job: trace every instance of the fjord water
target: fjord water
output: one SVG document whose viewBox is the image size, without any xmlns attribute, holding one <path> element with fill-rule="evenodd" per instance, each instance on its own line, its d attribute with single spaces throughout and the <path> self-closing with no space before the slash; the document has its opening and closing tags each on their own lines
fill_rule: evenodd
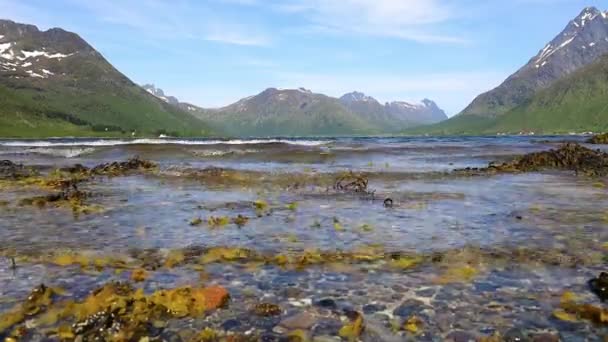
<svg viewBox="0 0 608 342">
<path fill-rule="evenodd" d="M 565 140 L 583 142 L 583 137 L 377 138 L 214 140 L 143 139 L 139 140 L 0 140 L 0 158 L 38 168 L 43 173 L 75 164 L 90 166 L 137 156 L 158 163 L 158 171 L 121 177 L 97 177 L 81 186 L 93 194 L 90 201 L 104 209 L 100 213 L 74 215 L 64 208 L 19 206 L 18 200 L 45 193 L 42 189 L 6 186 L 0 194 L 0 250 L 25 257 L 14 271 L 9 260 L 0 260 L 0 313 L 22 300 L 40 283 L 61 287 L 77 300 L 109 280 L 129 280 L 128 273 L 65 267 L 25 256 L 53 254 L 59 250 L 100 255 L 130 255 L 143 251 L 165 255 L 173 250 L 217 247 L 239 247 L 270 255 L 305 253 L 313 249 L 329 253 L 341 251 L 371 251 L 385 254 L 430 255 L 443 252 L 443 261 L 412 267 L 387 267 L 383 263 L 319 264 L 293 269 L 270 264 L 253 265 L 233 261 L 205 264 L 206 282 L 226 286 L 232 297 L 229 307 L 193 321 L 174 320 L 167 330 L 207 327 L 277 338 L 290 329 L 303 328 L 312 336 L 337 336 L 344 308 L 364 313 L 366 325 L 362 340 L 440 339 L 491 336 L 499 332 L 502 336 L 559 336 L 566 341 L 581 340 L 606 333 L 605 328 L 584 321 L 566 322 L 553 316 L 564 291 L 572 291 L 585 301 L 597 304 L 598 300 L 587 290 L 587 280 L 600 273 L 608 232 L 606 179 L 589 179 L 570 172 L 547 172 L 474 176 L 455 173 L 453 169 L 484 166 L 493 161 L 505 161 L 522 154 L 554 148 Z M 199 273 L 188 266 L 156 269 L 144 285 L 145 291 L 200 283 Z M 370 194 L 345 193 L 333 190 L 334 179 L 349 171 L 368 177 Z M 261 301 L 276 303 L 284 310 L 278 317 L 258 319 L 250 314 L 250 307 Z M 249 220 L 242 228 L 232 223 L 218 228 L 208 225 L 206 218 L 247 216 Z M 415 315 L 423 322 L 417 332 L 390 327 Z M 297 327 L 285 325 L 284 319 L 305 312 L 309 321 Z M 230 177 L 209 177 L 206 170 L 230 170 Z M 261 215 L 256 214 L 255 201 L 266 203 L 269 209 Z M 382 204 L 387 197 L 395 203 L 390 209 Z M 193 218 L 203 218 L 201 225 L 190 225 Z"/>
</svg>

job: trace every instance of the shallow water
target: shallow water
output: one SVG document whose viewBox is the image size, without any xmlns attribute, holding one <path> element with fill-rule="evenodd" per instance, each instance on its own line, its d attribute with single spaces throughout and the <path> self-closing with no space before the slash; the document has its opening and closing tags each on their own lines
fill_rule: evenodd
<svg viewBox="0 0 608 342">
<path fill-rule="evenodd" d="M 553 316 L 565 291 L 574 291 L 582 302 L 602 305 L 587 288 L 587 281 L 603 270 L 608 234 L 608 204 L 607 179 L 589 179 L 566 172 L 464 176 L 450 171 L 457 168 L 486 166 L 490 161 L 503 161 L 517 155 L 556 147 L 563 140 L 582 142 L 582 137 L 561 137 L 284 139 L 246 141 L 168 140 L 111 141 L 58 139 L 43 141 L 0 141 L 0 157 L 35 167 L 44 175 L 60 167 L 82 164 L 88 166 L 139 156 L 158 163 L 158 170 L 117 177 L 95 177 L 80 186 L 93 194 L 87 201 L 104 209 L 96 213 L 73 215 L 69 208 L 19 206 L 20 199 L 48 193 L 49 189 L 5 184 L 0 196 L 0 249 L 7 260 L 0 259 L 0 312 L 23 300 L 38 283 L 60 287 L 77 300 L 110 280 L 129 280 L 129 272 L 117 274 L 110 267 L 98 270 L 52 264 L 50 256 L 62 253 L 126 256 L 139 261 L 144 250 L 164 256 L 173 251 L 191 248 L 241 247 L 262 255 L 301 255 L 312 250 L 327 253 L 363 251 L 370 256 L 380 256 L 376 262 L 341 261 L 321 262 L 295 268 L 254 260 L 205 263 L 205 281 L 191 263 L 155 269 L 144 283 L 138 285 L 148 291 L 186 285 L 219 284 L 228 288 L 232 298 L 228 307 L 193 320 L 171 320 L 163 334 L 211 327 L 223 333 L 240 333 L 276 341 L 294 329 L 284 320 L 306 312 L 312 322 L 303 327 L 309 337 L 332 341 L 346 320 L 345 309 L 363 313 L 367 327 L 360 340 L 431 340 L 479 338 L 492 336 L 557 337 L 568 341 L 601 339 L 608 329 L 582 319 L 568 323 Z M 370 194 L 338 192 L 333 188 L 336 177 L 350 171 L 368 176 Z M 442 261 L 421 262 L 413 267 L 391 267 L 391 254 L 427 255 L 444 254 Z M 251 315 L 250 307 L 260 302 L 276 303 L 283 309 L 280 316 L 262 318 Z M 206 222 L 210 216 L 235 218 L 240 215 L 250 218 L 243 227 L 231 224 L 214 227 Z M 403 328 L 403 322 L 415 315 L 423 322 L 416 333 Z M 207 167 L 228 168 L 231 176 L 217 177 L 202 173 Z M 41 339 L 47 332 L 41 326 L 29 332 L 28 339 Z M 451 270 L 474 269 L 474 276 L 451 276 Z M 392 209 L 382 205 L 385 197 L 394 200 Z M 262 201 L 268 207 L 256 210 L 254 201 Z M 11 269 L 10 256 L 19 261 L 16 270 Z M 189 223 L 197 217 L 204 221 L 195 227 Z M 521 249 L 532 254 L 520 256 Z"/>
</svg>

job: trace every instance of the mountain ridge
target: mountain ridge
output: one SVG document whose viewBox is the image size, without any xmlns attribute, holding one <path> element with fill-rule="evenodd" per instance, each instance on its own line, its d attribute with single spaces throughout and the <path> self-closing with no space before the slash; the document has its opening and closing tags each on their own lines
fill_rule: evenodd
<svg viewBox="0 0 608 342">
<path fill-rule="evenodd" d="M 17 23 L 9 20 L 0 20 L 0 101 L 4 104 L 0 110 L 0 136 L 126 135 L 153 135 L 167 133 L 178 135 L 205 135 L 210 133 L 209 127 L 199 119 L 150 95 L 111 65 L 100 53 L 77 34 L 58 28 L 42 31 L 33 25 Z"/>
<path fill-rule="evenodd" d="M 345 94 L 339 98 L 313 92 L 305 88 L 283 89 L 270 87 L 257 94 L 243 98 L 231 104 L 219 108 L 207 109 L 177 101 L 177 105 L 210 122 L 215 127 L 234 135 L 300 135 L 337 134 L 342 135 L 365 134 L 386 134 L 400 131 L 403 128 L 447 119 L 447 115 L 432 100 L 424 99 L 418 104 L 413 104 L 403 101 L 393 101 L 382 105 L 374 98 L 357 91 Z M 171 97 L 166 95 L 162 90 L 151 85 L 143 85 L 149 92 L 168 102 Z M 325 127 L 306 122 L 307 114 L 310 121 L 314 117 L 327 123 L 330 127 Z M 290 121 L 297 122 L 300 127 L 308 127 L 299 132 L 295 127 L 291 127 Z M 292 120 L 281 119 L 282 112 Z M 362 109 L 365 105 L 369 108 Z"/>
<path fill-rule="evenodd" d="M 459 114 L 441 123 L 405 130 L 405 134 L 483 134 L 536 132 L 537 133 L 565 133 L 608 129 L 602 122 L 608 121 L 608 97 L 604 96 L 604 90 L 608 84 L 608 76 L 604 67 L 605 59 L 608 54 L 608 11 L 601 11 L 594 7 L 586 7 L 574 19 L 569 21 L 565 28 L 524 65 L 496 88 L 480 95 Z M 587 111 L 580 110 L 587 107 Z"/>
<path fill-rule="evenodd" d="M 579 15 L 568 23 L 565 28 L 523 66 L 497 87 L 476 97 L 459 115 L 473 115 L 496 116 L 503 114 L 521 104 L 528 99 L 537 91 L 547 87 L 553 82 L 596 60 L 602 55 L 608 52 L 608 14 L 593 7 L 586 7 Z"/>
</svg>

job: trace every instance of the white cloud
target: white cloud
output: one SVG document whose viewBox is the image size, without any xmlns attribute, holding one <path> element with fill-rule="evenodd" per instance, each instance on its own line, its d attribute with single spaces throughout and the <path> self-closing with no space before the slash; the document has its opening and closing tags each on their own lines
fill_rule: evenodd
<svg viewBox="0 0 608 342">
<path fill-rule="evenodd" d="M 338 1 L 316 0 L 291 0 L 275 5 L 275 9 L 289 13 L 298 13 L 306 17 L 311 25 L 311 31 L 330 33 L 340 33 L 389 37 L 426 43 L 466 43 L 467 39 L 438 31 L 437 26 L 453 18 L 457 11 L 444 1 L 434 0 L 344 0 Z"/>
<path fill-rule="evenodd" d="M 101 0 L 83 2 L 78 0 L 70 0 L 75 5 L 87 10 L 99 21 L 125 26 L 135 30 L 141 34 L 157 39 L 195 39 L 244 46 L 265 46 L 271 43 L 271 38 L 259 29 L 250 27 L 233 19 L 224 16 L 212 9 L 202 5 L 194 10 L 191 3 L 184 1 L 171 1 L 153 0 L 143 1 Z M 224 2 L 234 2 L 255 4 L 250 0 L 220 0 Z"/>
</svg>

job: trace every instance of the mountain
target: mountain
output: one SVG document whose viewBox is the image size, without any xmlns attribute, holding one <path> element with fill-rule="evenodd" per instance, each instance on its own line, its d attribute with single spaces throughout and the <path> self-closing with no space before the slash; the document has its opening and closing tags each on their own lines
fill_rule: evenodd
<svg viewBox="0 0 608 342">
<path fill-rule="evenodd" d="M 382 105 L 376 99 L 357 91 L 343 95 L 340 99 L 343 105 L 358 115 L 380 127 L 385 132 L 395 132 L 404 128 L 436 123 L 447 119 L 447 115 L 431 100 L 425 99 L 419 104 L 413 104 L 402 101 L 395 101 Z"/>
<path fill-rule="evenodd" d="M 608 55 L 604 55 L 596 62 L 584 67 L 569 75 L 555 82 L 551 86 L 536 93 L 532 99 L 496 119 L 493 123 L 484 129 L 488 132 L 526 132 L 549 133 L 588 132 L 608 132 Z"/>
<path fill-rule="evenodd" d="M 257 95 L 248 97 L 228 106 L 217 109 L 205 109 L 197 108 L 193 113 L 213 125 L 217 129 L 238 136 L 268 136 L 349 135 L 384 134 L 398 132 L 407 127 L 438 121 L 447 116 L 433 101 L 425 100 L 420 104 L 409 104 L 405 102 L 395 102 L 383 105 L 373 98 L 359 92 L 347 93 L 339 99 L 312 92 L 303 88 L 295 89 L 283 89 L 269 88 Z"/>
<path fill-rule="evenodd" d="M 147 92 L 160 99 L 167 103 L 174 105 L 178 105 L 179 103 L 178 99 L 176 97 L 165 95 L 164 91 L 160 88 L 156 88 L 153 84 L 144 84 L 146 85 L 142 85 L 142 88 L 147 91 Z"/>
<path fill-rule="evenodd" d="M 593 7 L 587 7 L 576 18 L 568 23 L 564 30 L 542 49 L 524 66 L 496 88 L 479 96 L 461 113 L 441 123 L 407 130 L 406 133 L 417 134 L 479 134 L 537 132 L 550 133 L 597 130 L 606 125 L 602 123 L 608 120 L 608 114 L 603 106 L 608 104 L 601 96 L 608 81 L 603 66 L 605 62 L 604 56 L 608 54 L 608 11 L 603 12 Z M 595 70 L 598 74 L 592 75 Z"/>
<path fill-rule="evenodd" d="M 151 95 L 118 71 L 98 52 L 78 35 L 58 28 L 42 31 L 32 25 L 21 24 L 6 20 L 0 20 L 0 109 L 0 136 L 26 136 L 35 137 L 52 136 L 131 135 L 132 131 L 139 135 L 167 134 L 178 135 L 204 135 L 209 133 L 208 126 L 190 114 Z"/>
<path fill-rule="evenodd" d="M 214 110 L 207 110 L 198 112 L 199 117 L 203 118 L 231 135 L 238 136 L 303 136 L 350 135 L 379 133 L 377 129 L 370 123 L 356 115 L 343 106 L 338 99 L 321 94 L 317 94 L 305 89 L 283 89 L 269 88 L 257 95 L 248 97 L 228 106 Z"/>
<path fill-rule="evenodd" d="M 587 7 L 575 19 L 569 22 L 565 29 L 542 49 L 525 65 L 496 88 L 477 97 L 461 114 L 466 115 L 472 115 L 495 116 L 503 114 L 530 99 L 536 91 L 547 87 L 557 80 L 595 61 L 600 57 L 608 52 L 608 12 L 602 12 L 593 7 Z"/>
</svg>

